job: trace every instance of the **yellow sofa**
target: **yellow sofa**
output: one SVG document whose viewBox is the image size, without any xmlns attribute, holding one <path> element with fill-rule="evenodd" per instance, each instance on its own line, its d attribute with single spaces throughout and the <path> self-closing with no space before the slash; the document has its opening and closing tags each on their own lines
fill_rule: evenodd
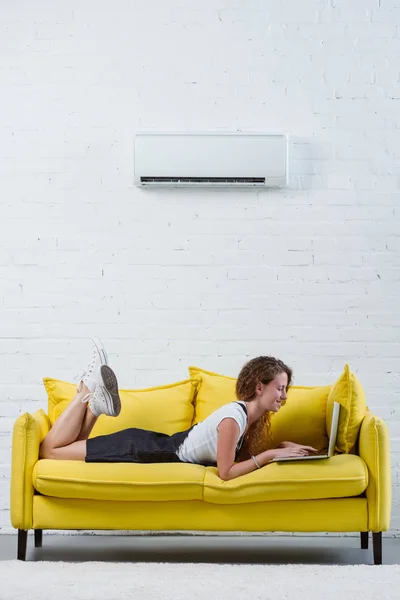
<svg viewBox="0 0 400 600">
<path fill-rule="evenodd" d="M 26 560 L 27 530 L 34 529 L 36 547 L 42 546 L 42 530 L 115 530 L 283 532 L 361 532 L 361 548 L 368 548 L 368 531 L 373 533 L 374 564 L 382 563 L 382 532 L 389 528 L 391 504 L 389 438 L 386 424 L 368 410 L 361 385 L 346 364 L 344 372 L 333 385 L 314 387 L 291 386 L 286 404 L 271 420 L 271 429 L 265 447 L 273 447 L 286 440 L 313 445 L 321 449 L 327 447 L 333 401 L 342 404 L 336 455 L 330 459 L 282 464 L 272 463 L 247 475 L 228 481 L 220 480 L 216 468 L 189 464 L 140 464 L 128 463 L 106 464 L 71 461 L 39 460 L 39 444 L 76 392 L 73 384 L 51 379 L 44 380 L 48 395 L 48 411 L 21 415 L 15 422 L 12 441 L 11 522 L 18 531 L 18 559 Z M 91 436 L 108 433 L 132 426 L 172 433 L 182 430 L 203 419 L 219 406 L 235 399 L 235 379 L 212 373 L 196 367 L 189 367 L 190 378 L 171 385 L 143 390 L 121 390 L 122 410 L 118 418 L 99 417 Z"/>
</svg>

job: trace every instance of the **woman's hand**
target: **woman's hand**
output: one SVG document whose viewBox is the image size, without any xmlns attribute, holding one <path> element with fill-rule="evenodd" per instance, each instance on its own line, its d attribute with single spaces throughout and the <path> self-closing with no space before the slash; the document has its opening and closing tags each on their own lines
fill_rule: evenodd
<svg viewBox="0 0 400 600">
<path fill-rule="evenodd" d="M 309 454 L 314 454 L 319 452 L 316 448 L 309 446 L 303 445 L 288 441 L 289 442 L 282 442 L 278 447 L 279 449 L 290 448 L 295 448 L 299 449 L 304 450 Z"/>
<path fill-rule="evenodd" d="M 301 447 L 296 448 L 292 447 L 287 447 L 285 448 L 277 448 L 270 451 L 272 454 L 272 459 L 278 458 L 299 457 L 304 456 L 308 456 L 310 452 Z"/>
<path fill-rule="evenodd" d="M 311 450 L 313 450 L 315 454 L 316 450 L 308 446 L 304 446 L 296 444 L 296 445 L 288 447 L 280 447 L 266 452 L 270 454 L 269 460 L 272 460 L 276 458 L 281 458 L 296 457 L 307 456 L 311 454 Z"/>
</svg>

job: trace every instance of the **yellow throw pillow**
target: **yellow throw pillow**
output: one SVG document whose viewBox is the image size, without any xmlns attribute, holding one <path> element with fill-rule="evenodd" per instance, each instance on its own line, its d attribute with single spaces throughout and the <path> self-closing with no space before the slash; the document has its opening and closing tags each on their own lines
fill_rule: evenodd
<svg viewBox="0 0 400 600">
<path fill-rule="evenodd" d="M 120 390 L 121 404 L 121 414 L 117 417 L 108 417 L 104 415 L 100 416 L 90 436 L 91 437 L 108 434 L 127 428 L 134 427 L 170 434 L 187 429 L 191 426 L 194 412 L 193 401 L 196 388 L 196 383 L 190 379 L 167 385 L 137 390 Z M 48 414 L 52 425 L 62 413 L 76 394 L 76 385 L 66 382 L 45 377 L 44 383 L 48 396 Z"/>
<path fill-rule="evenodd" d="M 234 378 L 221 375 L 201 369 L 192 365 L 189 369 L 190 376 L 197 389 L 195 397 L 195 411 L 193 425 L 202 421 L 213 412 L 222 406 L 233 401 L 237 400 L 235 391 L 236 385 L 236 379 Z"/>
<path fill-rule="evenodd" d="M 276 447 L 283 441 L 291 441 L 313 446 L 320 450 L 328 448 L 328 437 L 326 431 L 326 408 L 328 395 L 331 385 L 314 387 L 291 386 L 288 392 L 288 398 L 285 404 L 276 414 L 272 414 L 270 437 L 266 442 L 266 448 Z M 194 424 L 205 419 L 211 413 L 225 404 L 237 400 L 235 391 L 236 379 L 191 366 L 189 372 L 197 387 L 195 399 L 195 409 Z"/>
<path fill-rule="evenodd" d="M 333 403 L 338 401 L 341 405 L 338 434 L 336 445 L 337 449 L 341 452 L 348 453 L 352 450 L 356 443 L 360 427 L 367 410 L 365 393 L 361 384 L 355 375 L 351 371 L 347 363 L 344 368 L 344 371 L 337 381 L 332 385 L 327 404 L 327 410 L 326 427 L 328 432 L 330 431 L 332 419 Z"/>
<path fill-rule="evenodd" d="M 288 391 L 286 404 L 279 409 L 278 413 L 273 413 L 271 417 L 271 437 L 266 448 L 274 448 L 284 441 L 290 441 L 301 444 L 313 446 L 319 450 L 327 450 L 329 441 L 326 431 L 326 412 L 327 400 L 331 386 L 312 387 L 291 386 Z"/>
</svg>

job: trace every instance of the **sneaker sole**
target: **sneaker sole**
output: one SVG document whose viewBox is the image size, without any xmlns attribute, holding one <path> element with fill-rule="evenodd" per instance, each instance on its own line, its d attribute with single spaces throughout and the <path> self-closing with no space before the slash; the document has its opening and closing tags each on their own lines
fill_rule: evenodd
<svg viewBox="0 0 400 600">
<path fill-rule="evenodd" d="M 110 412 L 112 412 L 113 416 L 119 416 L 121 409 L 121 403 L 119 395 L 117 378 L 113 370 L 107 365 L 102 365 L 100 369 L 101 374 L 106 392 L 107 392 L 109 408 Z"/>
</svg>

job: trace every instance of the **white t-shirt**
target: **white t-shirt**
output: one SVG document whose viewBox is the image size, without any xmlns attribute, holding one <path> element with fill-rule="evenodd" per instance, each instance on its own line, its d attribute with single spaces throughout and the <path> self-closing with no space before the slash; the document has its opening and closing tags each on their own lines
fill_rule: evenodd
<svg viewBox="0 0 400 600">
<path fill-rule="evenodd" d="M 203 421 L 195 425 L 177 451 L 177 455 L 181 461 L 185 462 L 201 464 L 217 464 L 217 451 L 218 427 L 222 420 L 226 418 L 233 418 L 237 423 L 239 427 L 239 433 L 238 440 L 241 439 L 245 431 L 247 423 L 247 414 L 239 404 L 245 405 L 245 402 L 232 402 L 218 409 L 210 415 Z"/>
</svg>

